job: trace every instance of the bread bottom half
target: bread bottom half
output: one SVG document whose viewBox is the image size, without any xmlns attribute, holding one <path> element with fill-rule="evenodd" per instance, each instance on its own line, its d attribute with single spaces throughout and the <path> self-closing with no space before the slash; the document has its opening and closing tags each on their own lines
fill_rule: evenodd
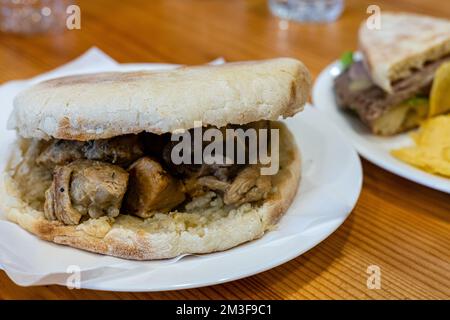
<svg viewBox="0 0 450 320">
<path fill-rule="evenodd" d="M 57 221 L 50 221 L 44 218 L 44 213 L 34 208 L 24 200 L 17 182 L 12 177 L 15 167 L 12 163 L 18 161 L 10 161 L 0 182 L 0 206 L 9 220 L 42 239 L 56 243 L 97 253 L 135 260 L 148 260 L 172 258 L 184 254 L 201 254 L 222 251 L 261 237 L 267 231 L 273 228 L 288 208 L 297 192 L 301 171 L 301 163 L 300 154 L 292 135 L 282 123 L 273 122 L 273 127 L 280 128 L 280 171 L 272 178 L 273 188 L 268 198 L 258 204 L 247 203 L 231 210 L 220 205 L 220 201 L 212 201 L 208 207 L 194 212 L 172 212 L 168 214 L 157 214 L 151 218 L 143 219 L 123 214 L 114 219 L 105 217 L 90 219 L 76 226 L 69 226 Z"/>
</svg>

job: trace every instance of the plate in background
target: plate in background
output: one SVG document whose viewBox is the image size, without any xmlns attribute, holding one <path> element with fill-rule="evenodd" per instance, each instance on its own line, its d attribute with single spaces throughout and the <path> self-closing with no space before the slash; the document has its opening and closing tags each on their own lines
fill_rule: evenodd
<svg viewBox="0 0 450 320">
<path fill-rule="evenodd" d="M 321 72 L 314 85 L 313 92 L 313 102 L 316 107 L 327 115 L 330 119 L 340 130 L 344 135 L 354 146 L 360 155 L 382 168 L 402 177 L 431 188 L 445 192 L 450 194 L 450 179 L 430 174 L 415 167 L 401 161 L 391 155 L 390 150 L 412 145 L 413 141 L 406 132 L 389 137 L 378 136 L 371 133 L 359 119 L 351 114 L 341 110 L 336 104 L 333 86 L 333 80 L 340 71 L 340 66 L 339 62 L 334 62 Z"/>
</svg>

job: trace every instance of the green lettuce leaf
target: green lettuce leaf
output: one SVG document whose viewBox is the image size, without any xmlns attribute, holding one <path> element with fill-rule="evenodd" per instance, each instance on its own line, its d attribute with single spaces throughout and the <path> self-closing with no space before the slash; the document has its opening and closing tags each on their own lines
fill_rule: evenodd
<svg viewBox="0 0 450 320">
<path fill-rule="evenodd" d="M 347 51 L 343 53 L 340 58 L 340 62 L 343 68 L 346 69 L 352 65 L 354 61 L 353 59 L 353 55 L 354 55 L 352 51 Z"/>
</svg>

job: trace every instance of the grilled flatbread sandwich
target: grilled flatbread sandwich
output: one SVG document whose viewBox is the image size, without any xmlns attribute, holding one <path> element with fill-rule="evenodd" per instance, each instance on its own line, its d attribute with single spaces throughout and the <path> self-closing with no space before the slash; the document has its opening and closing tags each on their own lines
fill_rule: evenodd
<svg viewBox="0 0 450 320">
<path fill-rule="evenodd" d="M 183 254 L 199 254 L 225 250 L 260 237 L 274 227 L 288 208 L 297 190 L 300 177 L 300 155 L 292 135 L 279 119 L 292 116 L 301 111 L 309 96 L 311 81 L 309 72 L 300 61 L 288 57 L 269 60 L 225 64 L 221 66 L 206 66 L 186 67 L 164 72 L 113 72 L 72 76 L 45 81 L 30 88 L 16 96 L 8 127 L 17 131 L 17 141 L 0 183 L 0 205 L 8 219 L 42 239 L 88 251 L 130 259 L 145 260 L 171 258 Z M 266 163 L 242 163 L 234 161 L 224 162 L 176 162 L 172 156 L 179 143 L 172 138 L 201 132 L 212 128 L 216 134 L 231 129 L 255 129 L 257 141 L 266 141 L 271 153 L 276 153 L 269 136 L 258 133 L 274 129 L 279 133 L 279 169 L 272 175 L 262 174 Z M 183 150 L 183 158 L 193 159 L 196 146 Z M 242 150 L 248 153 L 249 139 L 241 141 Z M 201 142 L 199 151 L 204 151 L 208 145 Z M 225 135 L 224 144 L 235 137 Z"/>
<path fill-rule="evenodd" d="M 436 72 L 441 65 L 450 60 L 450 20 L 409 13 L 381 12 L 380 28 L 370 28 L 364 21 L 359 30 L 359 47 L 363 59 L 353 61 L 347 69 L 336 78 L 334 86 L 338 104 L 342 107 L 354 111 L 373 133 L 383 135 L 392 135 L 418 126 L 421 121 L 426 118 L 429 113 L 429 98 L 432 85 Z M 450 111 L 450 106 L 446 108 L 439 108 L 441 113 Z"/>
</svg>

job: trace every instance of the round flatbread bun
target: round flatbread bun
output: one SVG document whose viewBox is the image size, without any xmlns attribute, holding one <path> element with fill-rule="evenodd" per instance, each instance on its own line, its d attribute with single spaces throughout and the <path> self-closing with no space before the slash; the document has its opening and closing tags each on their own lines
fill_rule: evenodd
<svg viewBox="0 0 450 320">
<path fill-rule="evenodd" d="M 229 63 L 218 66 L 205 66 L 183 67 L 172 71 L 156 72 L 147 71 L 133 72 L 111 72 L 64 77 L 43 82 L 19 94 L 14 101 L 14 110 L 8 122 L 8 128 L 17 130 L 18 134 L 25 138 L 47 139 L 52 138 L 84 141 L 98 139 L 105 139 L 124 134 L 135 134 L 144 131 L 159 134 L 194 128 L 194 121 L 201 121 L 203 125 L 222 127 L 228 124 L 243 124 L 260 120 L 276 120 L 280 117 L 289 117 L 302 110 L 311 90 L 311 75 L 302 62 L 291 58 L 279 58 L 275 59 L 249 62 Z"/>
<path fill-rule="evenodd" d="M 35 206 L 24 200 L 24 193 L 28 192 L 19 188 L 20 182 L 13 178 L 14 172 L 26 151 L 26 142 L 18 145 L 0 183 L 0 208 L 4 210 L 8 219 L 41 238 L 45 240 L 94 252 L 128 259 L 145 260 L 170 258 L 185 254 L 199 254 L 225 250 L 260 237 L 267 231 L 273 228 L 290 205 L 297 191 L 300 177 L 300 155 L 292 135 L 281 122 L 272 122 L 272 128 L 279 128 L 280 146 L 280 169 L 276 175 L 272 176 L 272 191 L 262 203 L 246 203 L 234 209 L 227 209 L 220 200 L 214 200 L 197 212 L 172 212 L 168 214 L 157 214 L 151 218 L 144 219 L 122 213 L 116 218 L 103 217 L 96 219 L 90 219 L 76 226 L 69 226 L 57 221 L 50 221 L 44 218 L 44 213 Z M 39 180 L 26 182 L 28 186 L 32 185 L 33 190 L 39 190 Z"/>
</svg>

